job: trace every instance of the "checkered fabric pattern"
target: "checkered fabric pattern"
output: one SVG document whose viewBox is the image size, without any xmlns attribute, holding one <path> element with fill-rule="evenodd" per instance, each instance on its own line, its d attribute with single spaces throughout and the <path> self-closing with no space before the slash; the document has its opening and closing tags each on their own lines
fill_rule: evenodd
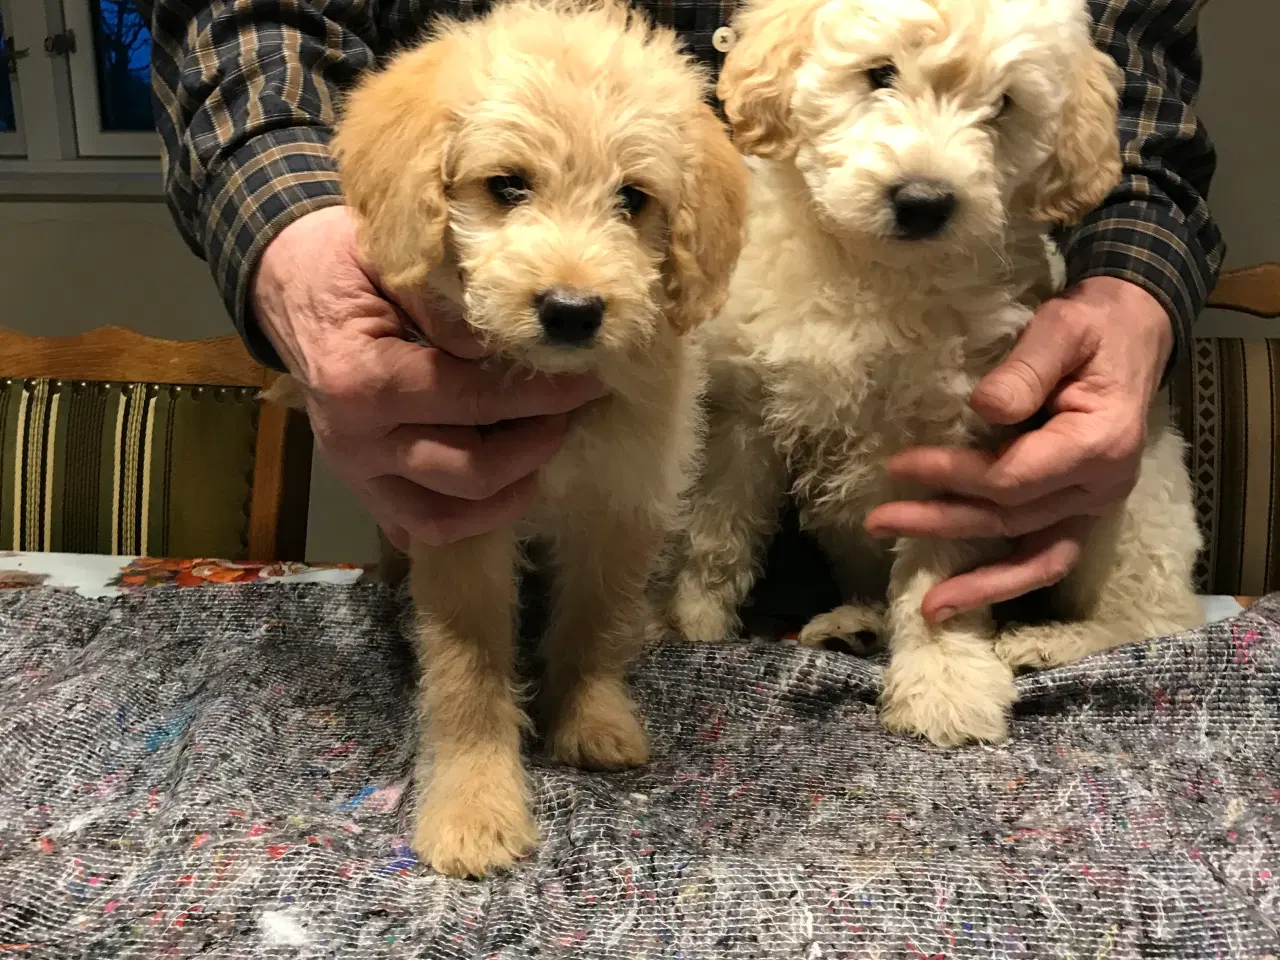
<svg viewBox="0 0 1280 960">
<path fill-rule="evenodd" d="M 153 84 L 158 126 L 164 145 L 166 193 L 178 225 L 191 248 L 208 261 L 228 307 L 253 354 L 276 369 L 280 362 L 252 321 L 248 303 L 249 282 L 263 249 L 287 224 L 313 210 L 340 202 L 340 185 L 329 145 L 339 93 L 398 47 L 419 37 L 437 14 L 468 17 L 485 11 L 488 0 L 135 0 L 153 29 Z M 1215 280 L 1225 248 L 1204 200 L 1215 165 L 1215 153 L 1191 106 L 1202 74 L 1195 26 L 1201 0 L 1090 0 L 1097 40 L 1125 69 L 1121 127 L 1127 176 L 1103 206 L 1063 242 L 1071 279 L 1105 274 L 1131 280 L 1149 290 L 1170 312 L 1180 349 Z M 680 32 L 692 53 L 716 72 L 723 58 L 710 42 L 714 31 L 731 20 L 737 0 L 633 0 L 657 21 Z"/>
</svg>

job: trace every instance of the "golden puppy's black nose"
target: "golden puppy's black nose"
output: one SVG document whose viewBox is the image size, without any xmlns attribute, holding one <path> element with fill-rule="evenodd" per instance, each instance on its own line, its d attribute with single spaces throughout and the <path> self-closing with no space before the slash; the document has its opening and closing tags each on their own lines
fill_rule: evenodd
<svg viewBox="0 0 1280 960">
<path fill-rule="evenodd" d="M 896 226 L 900 236 L 912 240 L 926 239 L 938 234 L 952 217 L 957 207 L 956 197 L 948 185 L 936 180 L 921 179 L 905 181 L 896 184 L 889 189 L 888 196 L 893 208 Z"/>
<path fill-rule="evenodd" d="M 588 345 L 602 324 L 604 309 L 604 300 L 596 295 L 567 288 L 554 288 L 538 293 L 534 298 L 534 305 L 547 339 L 553 343 L 575 346 Z"/>
</svg>

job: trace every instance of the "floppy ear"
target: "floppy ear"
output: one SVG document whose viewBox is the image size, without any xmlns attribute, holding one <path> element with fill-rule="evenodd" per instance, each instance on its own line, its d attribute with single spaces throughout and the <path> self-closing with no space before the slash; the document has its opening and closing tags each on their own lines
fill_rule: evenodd
<svg viewBox="0 0 1280 960">
<path fill-rule="evenodd" d="M 453 88 L 446 68 L 454 43 L 447 37 L 433 41 L 393 60 L 386 69 L 371 75 L 350 94 L 334 138 L 334 150 L 338 160 L 346 201 L 358 215 L 361 255 L 378 271 L 380 280 L 388 289 L 421 287 L 431 267 L 441 261 L 448 214 L 446 192 L 446 161 L 453 122 Z"/>
<path fill-rule="evenodd" d="M 756 0 L 739 15 L 734 26 L 739 38 L 726 57 L 717 87 L 738 148 L 748 155 L 784 159 L 795 152 L 795 135 L 789 115 L 794 73 L 800 64 L 811 38 L 814 15 L 818 5 L 814 0 Z"/>
<path fill-rule="evenodd" d="M 1078 59 L 1065 106 L 1061 132 L 1053 153 L 1039 172 L 1031 200 L 1032 216 L 1039 221 L 1075 224 L 1100 204 L 1120 179 L 1121 163 L 1117 126 L 1118 90 L 1122 77 L 1120 69 L 1110 57 L 1090 45 L 1085 56 Z"/>
<path fill-rule="evenodd" d="M 720 121 L 708 106 L 701 103 L 689 126 L 691 152 L 684 173 L 679 204 L 670 215 L 668 257 L 664 267 L 669 320 L 681 334 L 719 312 L 727 299 L 729 282 L 743 245 L 748 205 L 748 172 L 742 157 L 738 154 Z"/>
</svg>

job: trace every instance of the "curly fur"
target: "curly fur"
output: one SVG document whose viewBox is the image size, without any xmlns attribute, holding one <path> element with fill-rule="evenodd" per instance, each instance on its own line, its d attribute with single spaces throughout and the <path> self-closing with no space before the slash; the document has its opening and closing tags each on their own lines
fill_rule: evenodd
<svg viewBox="0 0 1280 960">
<path fill-rule="evenodd" d="M 1054 622 L 1013 627 L 998 635 L 988 608 L 934 627 L 920 613 L 923 594 L 943 579 L 1009 551 L 1006 541 L 901 541 L 886 549 L 866 537 L 863 521 L 875 505 L 925 493 L 894 486 L 883 465 L 893 453 L 918 445 L 996 447 L 1010 435 L 986 426 L 967 403 L 974 385 L 1006 355 L 1038 304 L 1061 288 L 1062 266 L 1046 235 L 1051 221 L 1074 221 L 1098 204 L 1119 178 L 1115 65 L 1092 47 L 1081 0 L 752 0 L 738 20 L 739 41 L 725 63 L 719 88 L 740 146 L 756 156 L 748 240 L 723 314 L 699 331 L 709 359 L 709 434 L 683 561 L 670 604 L 675 626 L 693 640 L 716 641 L 732 633 L 786 494 L 798 498 L 802 522 L 826 549 L 849 603 L 888 601 L 887 610 L 856 605 L 811 622 L 801 639 L 810 643 L 879 626 L 887 633 L 892 655 L 882 705 L 885 724 L 945 744 L 1003 738 L 1015 667 L 1060 663 L 1110 645 L 1193 626 L 1202 617 L 1190 581 L 1199 542 L 1181 444 L 1162 405 L 1153 410 L 1137 486 L 1123 504 L 1095 527 L 1078 568 L 1051 592 Z M 895 183 L 919 178 L 945 183 L 957 198 L 956 211 L 940 234 L 928 239 L 902 238 L 887 193 Z M 897 70 L 890 85 L 873 85 L 867 71 L 890 63 Z"/>
<path fill-rule="evenodd" d="M 698 443 L 702 363 L 686 333 L 722 306 L 743 239 L 747 198 L 747 168 L 705 100 L 705 80 L 668 30 L 655 28 L 619 4 L 514 1 L 468 23 L 442 23 L 428 43 L 402 53 L 352 91 L 334 141 L 348 202 L 358 216 L 361 251 L 391 293 L 429 288 L 450 299 L 494 354 L 530 371 L 595 373 L 612 395 L 577 412 L 562 450 L 540 473 L 540 498 L 521 524 L 444 547 L 413 543 L 411 580 L 418 614 L 423 736 L 415 848 L 434 868 L 454 875 L 478 875 L 508 864 L 536 842 L 520 757 L 521 709 L 512 660 L 512 627 L 522 543 L 534 536 L 548 541 L 558 575 L 552 617 L 541 647 L 546 664 L 536 703 L 548 750 L 559 761 L 607 770 L 643 763 L 649 747 L 622 678 L 646 625 L 645 585 L 665 535 L 675 523 Z M 604 325 L 589 346 L 566 347 L 546 340 L 533 303 L 539 291 L 563 285 L 603 297 Z M 488 178 L 519 173 L 530 185 L 524 202 L 504 207 L 485 186 Z M 632 217 L 618 199 L 623 185 L 636 186 L 652 199 Z"/>
</svg>

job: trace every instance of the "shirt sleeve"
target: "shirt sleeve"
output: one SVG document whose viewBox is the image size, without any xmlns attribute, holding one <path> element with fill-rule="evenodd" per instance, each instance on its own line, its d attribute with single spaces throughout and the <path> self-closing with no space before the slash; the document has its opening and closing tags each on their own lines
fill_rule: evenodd
<svg viewBox="0 0 1280 960">
<path fill-rule="evenodd" d="M 280 370 L 280 360 L 253 320 L 248 302 L 250 282 L 263 249 L 286 225 L 314 209 L 341 203 L 341 189 L 330 145 L 338 93 L 374 64 L 377 29 L 371 13 L 374 4 L 357 0 L 135 0 L 152 31 L 152 82 L 157 126 L 162 141 L 164 187 L 171 211 L 188 246 L 209 264 L 231 316 L 251 352 L 261 362 Z"/>
<path fill-rule="evenodd" d="M 1193 324 L 1217 279 L 1225 251 L 1222 236 L 1210 213 L 1206 198 L 1216 164 L 1215 151 L 1193 108 L 1202 76 L 1197 32 L 1198 0 L 1090 0 L 1096 41 L 1125 71 L 1119 120 L 1124 177 L 1102 206 L 1063 239 L 1069 282 L 1095 276 L 1119 277 L 1143 287 L 1163 305 L 1174 327 L 1175 358 L 1187 349 Z"/>
</svg>

